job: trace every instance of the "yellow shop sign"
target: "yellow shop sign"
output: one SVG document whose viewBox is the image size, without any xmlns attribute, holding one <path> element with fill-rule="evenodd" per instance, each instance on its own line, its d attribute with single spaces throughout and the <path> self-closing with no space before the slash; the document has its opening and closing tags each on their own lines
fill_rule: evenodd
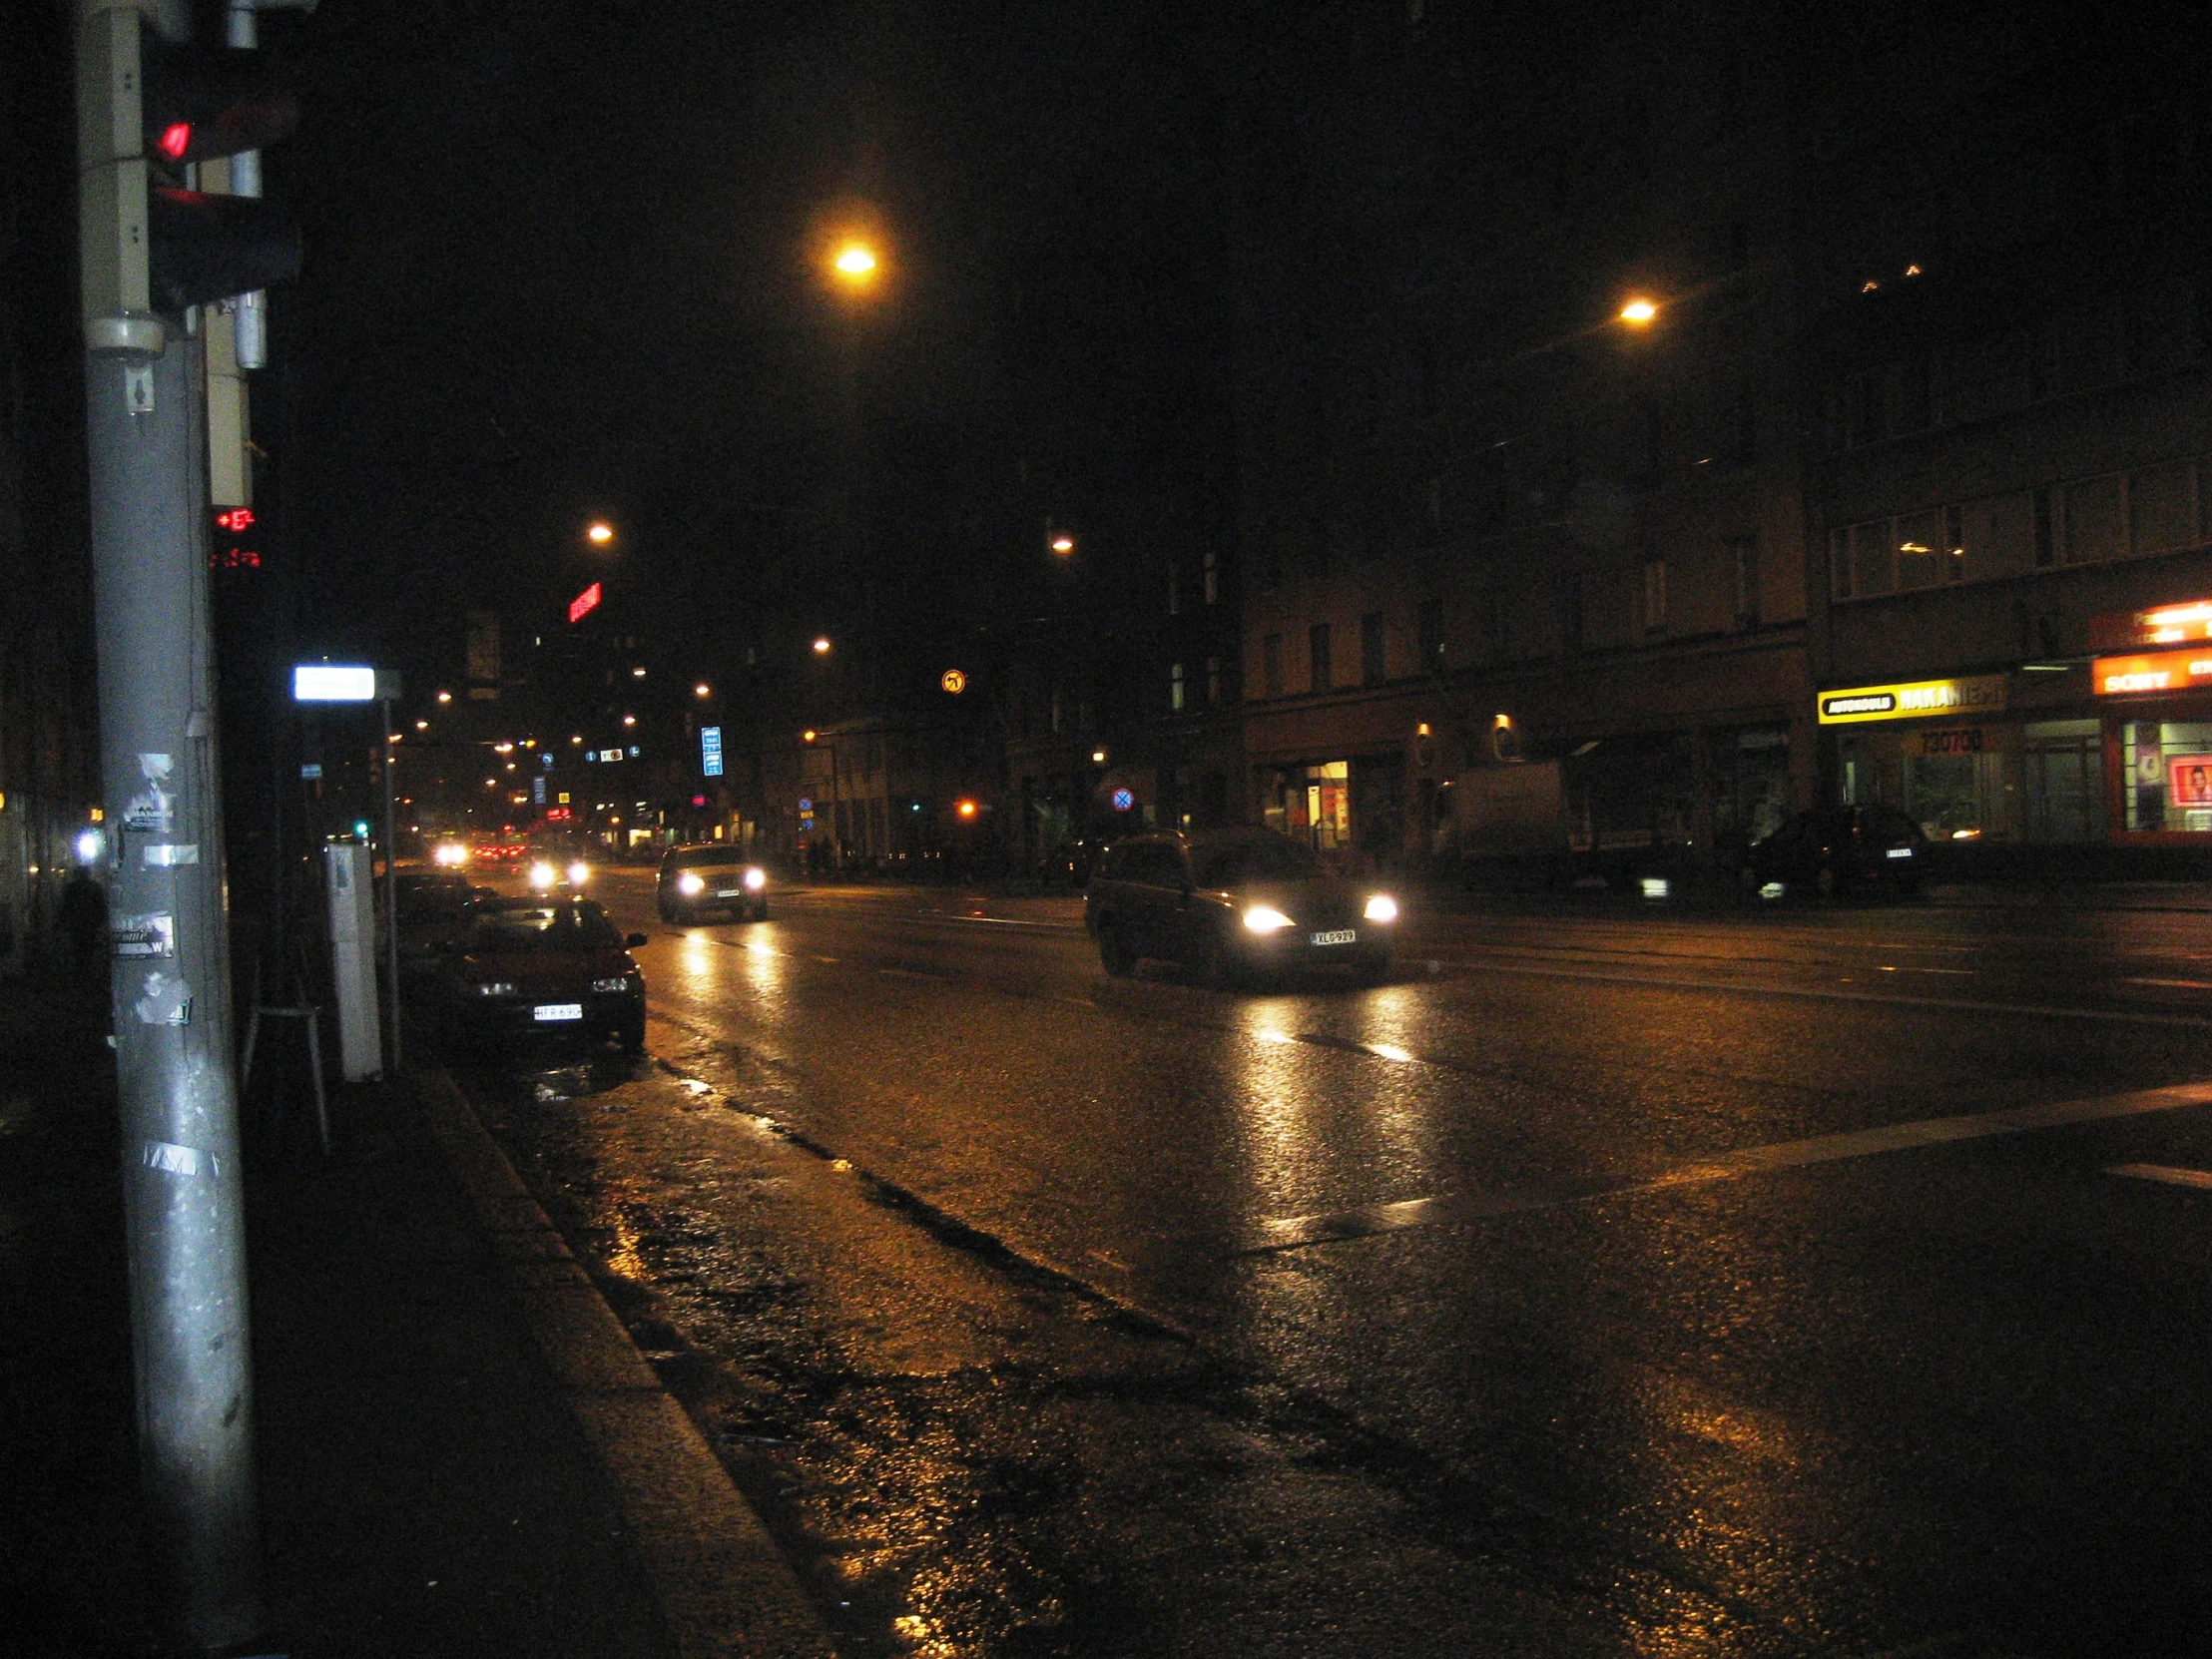
<svg viewBox="0 0 2212 1659">
<path fill-rule="evenodd" d="M 2003 674 L 1847 689 L 1818 694 L 1818 720 L 1823 725 L 1983 714 L 2005 709 L 2008 683 Z"/>
</svg>

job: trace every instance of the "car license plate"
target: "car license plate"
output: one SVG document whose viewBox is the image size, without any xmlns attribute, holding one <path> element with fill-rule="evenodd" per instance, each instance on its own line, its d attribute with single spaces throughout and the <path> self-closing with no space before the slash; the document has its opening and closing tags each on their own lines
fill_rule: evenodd
<svg viewBox="0 0 2212 1659">
<path fill-rule="evenodd" d="M 1886 856 L 1890 858 L 1911 858 L 1915 849 L 1908 847 L 1887 849 Z"/>
<path fill-rule="evenodd" d="M 580 1003 L 538 1004 L 533 1010 L 534 1018 L 539 1021 L 574 1021 L 583 1019 L 583 1008 Z"/>
<path fill-rule="evenodd" d="M 716 896 L 726 898 L 731 898 L 743 896 L 743 891 L 739 888 L 729 888 L 725 889 L 717 889 Z"/>
<path fill-rule="evenodd" d="M 1310 935 L 1310 943 L 1318 947 L 1357 943 L 1357 930 L 1349 928 L 1316 932 Z"/>
</svg>

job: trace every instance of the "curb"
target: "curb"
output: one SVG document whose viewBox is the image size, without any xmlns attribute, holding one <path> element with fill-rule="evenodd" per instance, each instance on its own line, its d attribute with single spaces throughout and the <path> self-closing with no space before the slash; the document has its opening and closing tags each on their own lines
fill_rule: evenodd
<svg viewBox="0 0 2212 1659">
<path fill-rule="evenodd" d="M 833 1659 L 833 1643 L 792 1568 L 699 1430 L 653 1371 L 450 1077 L 442 1069 L 410 1075 L 430 1131 L 461 1187 L 537 1348 L 609 1483 L 681 1659 Z"/>
</svg>

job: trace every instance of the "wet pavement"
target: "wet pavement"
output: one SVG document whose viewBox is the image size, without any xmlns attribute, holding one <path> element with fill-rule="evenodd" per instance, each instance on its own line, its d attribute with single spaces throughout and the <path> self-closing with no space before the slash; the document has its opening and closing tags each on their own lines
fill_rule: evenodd
<svg viewBox="0 0 2212 1659">
<path fill-rule="evenodd" d="M 601 1060 L 471 1078 L 497 1129 L 790 1550 L 852 1653 L 1519 1653 L 2043 1655 L 2189 1651 L 2207 1588 L 2205 1338 L 2212 1092 L 2169 1089 L 2212 1078 L 2212 943 L 2193 909 L 1971 904 L 1690 912 L 1502 898 L 1411 921 L 1391 983 L 1209 994 L 1163 969 L 1104 979 L 1067 899 L 840 888 L 783 895 L 771 922 L 679 929 L 652 923 L 648 890 L 617 873 L 603 893 L 625 924 L 648 928 L 655 1063 Z"/>
</svg>

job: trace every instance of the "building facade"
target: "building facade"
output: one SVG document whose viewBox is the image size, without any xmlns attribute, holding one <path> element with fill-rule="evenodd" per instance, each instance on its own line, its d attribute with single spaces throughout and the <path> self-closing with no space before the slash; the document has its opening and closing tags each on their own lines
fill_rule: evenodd
<svg viewBox="0 0 2212 1659">
<path fill-rule="evenodd" d="M 2193 787 L 2212 748 L 2212 712 L 2190 673 L 2195 603 L 2212 595 L 2212 522 L 2205 497 L 2212 430 L 2206 350 L 2203 29 L 2194 20 L 2155 9 L 2067 28 L 2045 19 L 1993 31 L 1924 28 L 1879 56 L 1831 51 L 1808 82 L 1801 144 L 1808 468 L 1824 779 L 1838 799 L 1900 806 L 1935 837 L 1994 848 L 2212 844 L 2212 796 Z"/>
<path fill-rule="evenodd" d="M 1469 8 L 1275 7 L 1238 100 L 1240 425 L 1249 816 L 1382 863 L 1449 857 L 1463 840 L 1460 782 L 1472 769 L 1574 756 L 1605 816 L 1703 849 L 1761 833 L 1815 787 L 1798 442 L 1786 87 L 1773 71 L 1784 47 L 1694 11 L 1661 11 L 1599 31 L 1508 27 Z"/>
</svg>

